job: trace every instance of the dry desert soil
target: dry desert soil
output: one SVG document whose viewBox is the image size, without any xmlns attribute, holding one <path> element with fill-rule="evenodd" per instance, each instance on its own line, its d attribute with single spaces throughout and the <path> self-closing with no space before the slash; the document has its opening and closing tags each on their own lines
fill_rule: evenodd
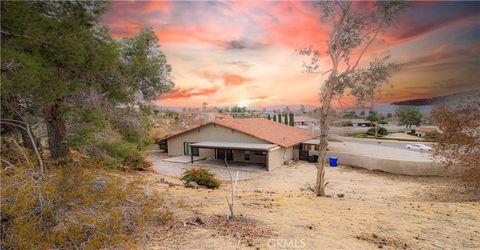
<svg viewBox="0 0 480 250">
<path fill-rule="evenodd" d="M 315 197 L 308 187 L 314 183 L 315 175 L 315 165 L 305 162 L 298 162 L 292 165 L 279 168 L 250 180 L 238 181 L 234 207 L 236 218 L 230 222 L 225 219 L 228 209 L 226 199 L 230 191 L 230 184 L 224 182 L 219 190 L 184 188 L 178 179 L 151 172 L 145 173 L 152 182 L 152 188 L 162 192 L 174 215 L 174 220 L 171 224 L 150 229 L 138 241 L 143 249 L 379 249 L 480 249 L 480 203 L 477 196 L 465 192 L 458 179 L 439 177 L 420 177 L 402 176 L 345 167 L 327 168 L 326 175 L 329 182 L 326 190 L 328 197 Z"/>
</svg>

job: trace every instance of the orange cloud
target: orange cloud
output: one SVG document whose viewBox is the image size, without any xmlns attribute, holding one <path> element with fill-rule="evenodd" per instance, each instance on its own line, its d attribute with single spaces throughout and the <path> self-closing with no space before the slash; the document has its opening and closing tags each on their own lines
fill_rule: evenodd
<svg viewBox="0 0 480 250">
<path fill-rule="evenodd" d="M 218 92 L 219 88 L 218 87 L 206 88 L 197 88 L 191 87 L 193 88 L 176 88 L 170 92 L 166 93 L 161 96 L 161 99 L 176 99 L 187 98 L 195 96 L 207 96 L 215 93 Z"/>
<path fill-rule="evenodd" d="M 251 82 L 252 80 L 251 78 L 247 77 L 237 74 L 225 72 L 219 74 L 208 72 L 202 72 L 201 71 L 200 76 L 206 79 L 211 82 L 213 82 L 217 80 L 222 80 L 224 85 L 227 86 L 236 86 Z"/>
<path fill-rule="evenodd" d="M 258 17 L 259 21 L 265 28 L 268 32 L 266 35 L 264 43 L 269 44 L 282 44 L 293 48 L 304 47 L 311 45 L 323 49 L 328 38 L 328 30 L 321 24 L 319 11 L 305 5 L 311 2 L 276 2 L 272 9 L 268 9 L 270 15 Z"/>
</svg>

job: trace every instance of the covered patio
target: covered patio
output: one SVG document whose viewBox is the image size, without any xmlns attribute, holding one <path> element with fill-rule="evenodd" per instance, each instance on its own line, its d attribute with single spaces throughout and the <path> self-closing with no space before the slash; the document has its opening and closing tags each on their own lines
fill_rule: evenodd
<svg viewBox="0 0 480 250">
<path fill-rule="evenodd" d="M 238 166 L 236 167 L 256 166 L 257 169 L 262 166 L 268 168 L 269 151 L 279 146 L 275 144 L 259 143 L 240 143 L 234 142 L 212 141 L 204 141 L 193 143 L 189 145 L 191 149 L 196 149 L 200 152 L 200 156 L 204 156 L 213 163 L 218 166 L 221 161 L 224 167 L 226 164 Z M 195 162 L 194 161 L 193 155 L 191 155 L 191 163 Z"/>
</svg>

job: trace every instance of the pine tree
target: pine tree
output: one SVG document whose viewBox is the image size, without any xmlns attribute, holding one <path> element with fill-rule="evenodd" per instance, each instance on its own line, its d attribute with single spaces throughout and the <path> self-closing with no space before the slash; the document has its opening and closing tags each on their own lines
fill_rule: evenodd
<svg viewBox="0 0 480 250">
<path fill-rule="evenodd" d="M 294 115 L 291 111 L 289 114 L 289 125 L 293 127 L 294 127 Z"/>
</svg>

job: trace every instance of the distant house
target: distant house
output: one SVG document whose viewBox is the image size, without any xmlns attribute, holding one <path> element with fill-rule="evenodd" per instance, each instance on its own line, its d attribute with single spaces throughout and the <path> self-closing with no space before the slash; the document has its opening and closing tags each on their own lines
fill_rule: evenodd
<svg viewBox="0 0 480 250">
<path fill-rule="evenodd" d="M 293 160 L 298 160 L 302 143 L 314 137 L 306 130 L 289 126 L 263 118 L 247 118 L 243 119 L 231 119 L 215 120 L 170 136 L 166 138 L 168 147 L 168 154 L 172 156 L 190 155 L 192 163 L 195 156 L 205 157 L 208 160 L 216 159 L 239 162 L 249 162 L 264 165 L 267 171 L 273 169 Z"/>
<path fill-rule="evenodd" d="M 319 125 L 319 119 L 315 119 L 307 116 L 295 116 L 294 119 L 294 126 L 304 126 L 315 125 Z"/>
<path fill-rule="evenodd" d="M 434 127 L 419 127 L 415 129 L 415 135 L 421 137 L 425 137 L 426 134 L 433 132 L 438 132 L 438 128 Z"/>
<path fill-rule="evenodd" d="M 271 120 L 273 116 L 275 116 L 277 115 L 273 112 L 262 112 L 258 114 L 258 117 L 263 118 L 268 118 L 270 115 Z"/>
<path fill-rule="evenodd" d="M 339 119 L 333 123 L 334 126 L 341 127 L 367 127 L 371 126 L 371 122 L 363 119 Z"/>
<path fill-rule="evenodd" d="M 350 119 L 350 120 L 352 123 L 353 127 L 367 127 L 371 126 L 371 122 L 363 119 Z"/>
</svg>

